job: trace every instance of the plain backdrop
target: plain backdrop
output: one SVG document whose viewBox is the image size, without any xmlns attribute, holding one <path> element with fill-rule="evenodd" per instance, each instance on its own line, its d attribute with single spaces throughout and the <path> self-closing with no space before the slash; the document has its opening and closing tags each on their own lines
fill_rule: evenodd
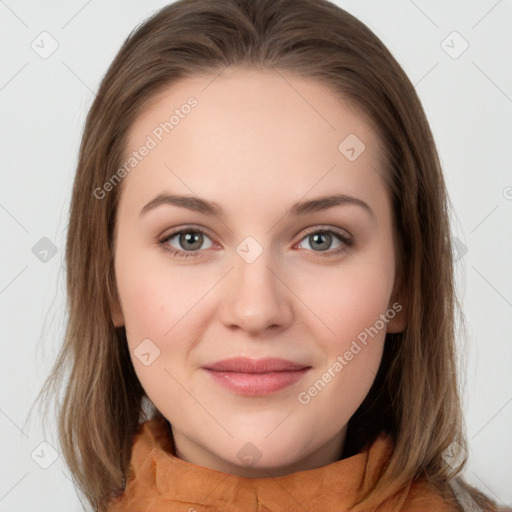
<svg viewBox="0 0 512 512">
<path fill-rule="evenodd" d="M 73 512 L 82 508 L 60 453 L 54 429 L 45 436 L 37 414 L 27 423 L 27 413 L 53 362 L 63 334 L 65 301 L 63 259 L 70 194 L 84 118 L 103 75 L 128 33 L 167 1 L 33 1 L 0 0 L 0 131 L 2 184 L 0 190 L 1 259 L 0 292 L 2 339 L 0 405 L 0 512 Z M 502 503 L 512 504 L 512 77 L 512 1 L 344 0 L 336 3 L 366 23 L 384 42 L 410 77 L 424 106 L 436 140 L 454 210 L 452 230 L 458 245 L 457 275 L 459 294 L 467 320 L 468 338 L 458 340 L 466 355 L 460 359 L 465 368 L 464 404 L 470 450 L 465 479 Z"/>
</svg>

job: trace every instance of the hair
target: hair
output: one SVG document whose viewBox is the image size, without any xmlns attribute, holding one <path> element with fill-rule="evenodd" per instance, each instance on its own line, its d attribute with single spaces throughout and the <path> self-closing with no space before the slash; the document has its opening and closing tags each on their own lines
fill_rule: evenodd
<svg viewBox="0 0 512 512">
<path fill-rule="evenodd" d="M 325 0 L 181 0 L 163 8 L 132 31 L 115 57 L 101 83 L 85 123 L 72 194 L 66 249 L 67 321 L 63 345 L 40 394 L 46 400 L 66 387 L 57 409 L 59 441 L 77 487 L 96 510 L 105 510 L 110 499 L 124 490 L 134 436 L 144 415 L 144 403 L 148 398 L 137 377 L 128 350 L 125 328 L 112 325 L 112 312 L 118 300 L 113 263 L 117 205 L 122 189 L 122 183 L 99 200 L 92 192 L 111 178 L 122 165 L 129 129 L 155 96 L 182 78 L 220 74 L 228 66 L 287 72 L 325 84 L 340 100 L 347 101 L 371 122 L 382 143 L 383 177 L 392 202 L 399 301 L 405 308 L 407 328 L 401 333 L 387 334 L 379 372 L 366 398 L 349 421 L 345 455 L 357 453 L 384 431 L 393 439 L 394 452 L 374 488 L 359 499 L 362 508 L 402 489 L 410 480 L 425 477 L 434 489 L 450 500 L 449 483 L 454 478 L 483 510 L 496 511 L 498 505 L 459 478 L 466 461 L 454 469 L 444 461 L 442 454 L 453 441 L 468 451 L 456 370 L 455 314 L 463 315 L 455 294 L 452 246 L 448 214 L 450 205 L 434 140 L 422 105 L 410 80 L 385 45 L 370 29 L 349 13 Z"/>
</svg>

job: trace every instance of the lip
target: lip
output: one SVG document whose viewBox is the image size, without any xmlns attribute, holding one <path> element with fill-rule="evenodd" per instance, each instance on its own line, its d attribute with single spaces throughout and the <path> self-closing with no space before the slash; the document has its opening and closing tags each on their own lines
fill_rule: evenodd
<svg viewBox="0 0 512 512">
<path fill-rule="evenodd" d="M 203 366 L 204 370 L 219 384 L 238 394 L 256 396 L 269 394 L 285 388 L 297 382 L 304 377 L 311 367 L 291 361 L 277 358 L 265 358 L 256 360 L 244 357 L 234 357 Z"/>
</svg>

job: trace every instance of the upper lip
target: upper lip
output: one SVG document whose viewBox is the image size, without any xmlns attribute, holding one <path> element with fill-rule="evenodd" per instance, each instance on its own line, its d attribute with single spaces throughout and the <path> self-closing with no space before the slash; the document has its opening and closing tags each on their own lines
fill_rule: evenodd
<svg viewBox="0 0 512 512">
<path fill-rule="evenodd" d="M 233 357 L 202 366 L 203 368 L 221 372 L 254 373 L 252 374 L 273 372 L 294 371 L 301 370 L 309 366 L 278 358 L 271 358 L 253 359 L 245 357 Z"/>
</svg>

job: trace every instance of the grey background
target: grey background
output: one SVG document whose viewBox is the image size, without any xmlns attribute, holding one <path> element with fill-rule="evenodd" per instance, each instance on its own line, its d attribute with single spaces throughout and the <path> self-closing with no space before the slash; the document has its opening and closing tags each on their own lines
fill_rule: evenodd
<svg viewBox="0 0 512 512">
<path fill-rule="evenodd" d="M 58 449 L 55 430 L 44 435 L 38 416 L 26 423 L 28 410 L 51 366 L 63 334 L 64 289 L 63 254 L 70 193 L 84 119 L 100 80 L 128 32 L 167 1 L 30 1 L 0 0 L 0 88 L 2 185 L 0 189 L 1 253 L 0 296 L 2 339 L 0 406 L 0 511 L 77 511 L 82 509 L 61 456 L 46 469 L 40 467 L 53 461 L 50 445 Z M 366 23 L 388 46 L 416 86 L 434 132 L 455 212 L 452 231 L 460 242 L 457 270 L 459 292 L 467 319 L 469 339 L 460 341 L 466 355 L 460 359 L 467 377 L 463 395 L 471 457 L 464 473 L 467 480 L 500 502 L 512 504 L 512 236 L 512 68 L 512 0 L 448 1 L 395 0 L 386 2 L 349 0 L 335 2 Z M 53 44 L 59 47 L 48 56 Z"/>
</svg>

